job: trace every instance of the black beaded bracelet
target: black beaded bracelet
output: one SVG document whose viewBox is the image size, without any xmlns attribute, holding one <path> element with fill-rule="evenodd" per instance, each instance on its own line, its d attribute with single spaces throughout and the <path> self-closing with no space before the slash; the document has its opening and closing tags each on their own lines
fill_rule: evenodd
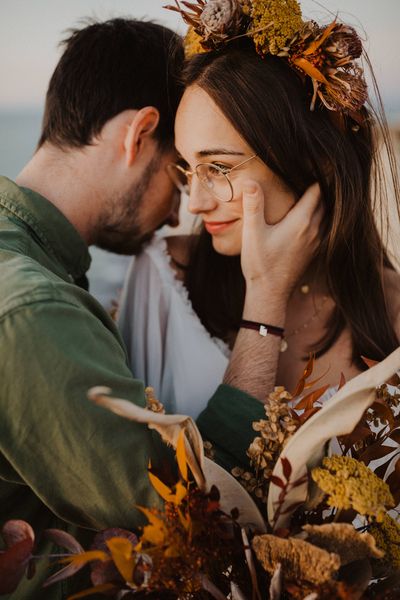
<svg viewBox="0 0 400 600">
<path fill-rule="evenodd" d="M 256 330 L 260 335 L 264 337 L 268 335 L 268 334 L 276 336 L 282 338 L 284 337 L 284 330 L 283 328 L 267 324 L 264 324 L 252 321 L 246 320 L 242 320 L 240 323 L 240 328 L 244 328 Z"/>
</svg>

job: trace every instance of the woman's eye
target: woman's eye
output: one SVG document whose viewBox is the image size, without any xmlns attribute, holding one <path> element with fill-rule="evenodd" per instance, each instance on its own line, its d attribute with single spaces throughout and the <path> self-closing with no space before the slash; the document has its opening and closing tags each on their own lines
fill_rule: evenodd
<svg viewBox="0 0 400 600">
<path fill-rule="evenodd" d="M 212 176 L 220 176 L 227 173 L 230 169 L 224 165 L 216 163 L 214 163 L 209 165 L 209 174 Z"/>
</svg>

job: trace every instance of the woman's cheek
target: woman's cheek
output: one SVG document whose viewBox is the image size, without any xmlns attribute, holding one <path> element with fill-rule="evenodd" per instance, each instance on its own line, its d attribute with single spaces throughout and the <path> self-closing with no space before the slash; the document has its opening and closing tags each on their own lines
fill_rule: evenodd
<svg viewBox="0 0 400 600">
<path fill-rule="evenodd" d="M 295 199 L 291 193 L 279 187 L 274 189 L 268 188 L 263 188 L 264 194 L 264 214 L 266 223 L 270 225 L 274 225 L 283 219 L 294 205 L 295 203 Z"/>
</svg>

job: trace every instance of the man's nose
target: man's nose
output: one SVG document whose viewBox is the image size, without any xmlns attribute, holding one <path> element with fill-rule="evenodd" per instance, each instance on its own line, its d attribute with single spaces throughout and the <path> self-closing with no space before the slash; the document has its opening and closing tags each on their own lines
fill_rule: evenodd
<svg viewBox="0 0 400 600">
<path fill-rule="evenodd" d="M 199 183 L 196 177 L 194 177 L 191 184 L 189 196 L 188 209 L 192 214 L 199 214 L 203 212 L 207 212 L 215 209 L 218 205 L 218 200 L 208 191 Z"/>
</svg>

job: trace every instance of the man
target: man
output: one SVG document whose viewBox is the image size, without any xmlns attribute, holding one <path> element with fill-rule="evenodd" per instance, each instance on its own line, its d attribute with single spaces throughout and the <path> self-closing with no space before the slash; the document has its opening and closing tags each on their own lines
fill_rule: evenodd
<svg viewBox="0 0 400 600">
<path fill-rule="evenodd" d="M 148 459 L 170 454 L 156 435 L 145 426 L 129 422 L 87 401 L 87 390 L 94 385 L 107 385 L 115 395 L 145 406 L 144 383 L 134 379 L 128 367 L 125 350 L 115 324 L 87 290 L 86 272 L 90 262 L 88 247 L 91 243 L 121 253 L 136 253 L 161 224 L 176 221 L 177 197 L 164 167 L 176 159 L 173 141 L 173 120 L 181 93 L 178 77 L 183 55 L 179 38 L 169 30 L 154 23 L 119 19 L 94 24 L 72 33 L 49 84 L 41 137 L 36 153 L 14 182 L 0 178 L 0 414 L 0 490 L 1 522 L 16 518 L 29 521 L 39 537 L 44 528 L 57 527 L 76 532 L 77 527 L 92 531 L 110 526 L 134 527 L 143 522 L 134 504 L 153 506 L 159 502 L 147 479 Z M 251 421 L 263 415 L 262 404 L 250 396 L 263 399 L 275 376 L 279 341 L 247 330 L 240 332 L 225 383 L 239 387 L 220 386 L 201 418 L 202 433 L 213 441 L 222 463 L 228 466 L 245 462 L 245 450 L 252 438 Z M 249 283 L 244 318 L 283 325 L 284 309 L 264 276 L 263 250 L 268 251 L 260 221 L 263 208 L 260 190 L 250 188 L 245 211 L 248 255 L 245 273 Z M 73 588 L 58 583 L 45 590 L 40 589 L 49 571 L 46 562 L 38 562 L 35 578 L 23 581 L 10 599 L 62 600 Z M 37 554 L 51 551 L 51 546 L 39 540 Z M 264 298 L 270 297 L 270 306 L 265 306 Z"/>
</svg>

